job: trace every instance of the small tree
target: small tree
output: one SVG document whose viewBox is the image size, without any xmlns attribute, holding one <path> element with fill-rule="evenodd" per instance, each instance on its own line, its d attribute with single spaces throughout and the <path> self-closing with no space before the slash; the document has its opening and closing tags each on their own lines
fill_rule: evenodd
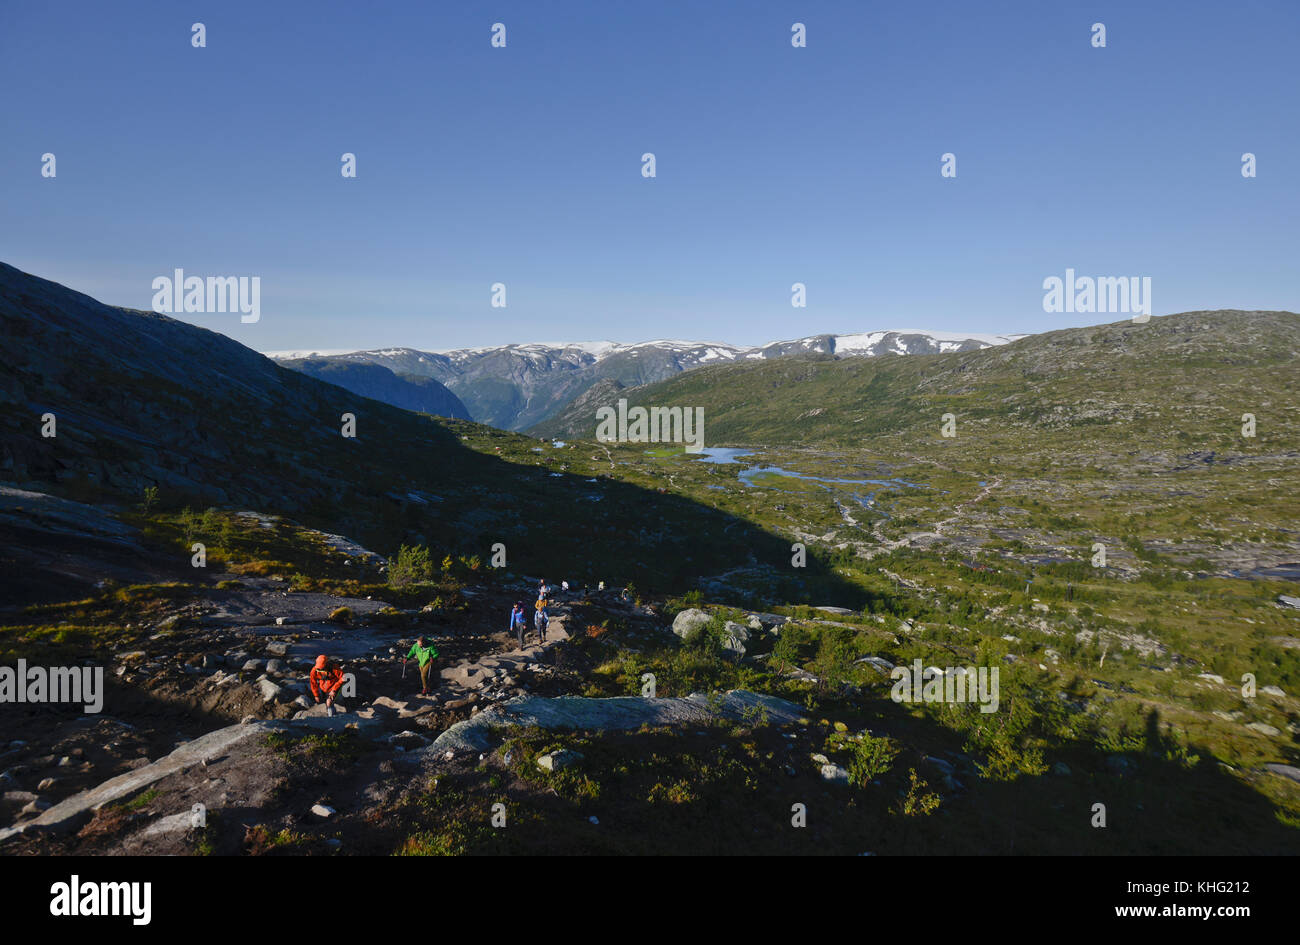
<svg viewBox="0 0 1300 945">
<path fill-rule="evenodd" d="M 429 549 L 424 546 L 412 546 L 402 545 L 389 563 L 388 582 L 391 587 L 402 587 L 410 584 L 431 581 L 433 577 L 433 566 Z"/>
<path fill-rule="evenodd" d="M 860 742 L 856 744 L 853 756 L 849 764 L 849 775 L 850 783 L 858 787 L 865 787 L 877 778 L 888 772 L 900 750 L 888 737 L 876 737 L 864 733 Z"/>
<path fill-rule="evenodd" d="M 156 507 L 158 500 L 158 488 L 152 485 L 146 487 L 143 491 L 141 506 L 142 510 L 145 514 L 149 514 Z"/>
</svg>

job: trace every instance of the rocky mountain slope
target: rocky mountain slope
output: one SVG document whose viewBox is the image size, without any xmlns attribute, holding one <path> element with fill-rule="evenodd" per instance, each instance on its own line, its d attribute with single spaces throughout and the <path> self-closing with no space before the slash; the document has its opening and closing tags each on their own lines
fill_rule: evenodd
<svg viewBox="0 0 1300 945">
<path fill-rule="evenodd" d="M 156 313 L 118 309 L 0 263 L 0 341 L 6 352 L 0 371 L 0 480 L 18 490 L 84 502 L 136 505 L 153 489 L 162 508 L 233 506 L 285 514 L 391 553 L 402 543 L 422 543 L 487 561 L 494 543 L 507 542 L 511 562 L 564 568 L 571 574 L 636 570 L 644 586 L 685 581 L 693 571 L 723 569 L 738 555 L 728 526 L 761 545 L 771 540 L 691 500 L 597 477 L 574 475 L 562 454 L 554 451 L 535 466 L 506 461 L 497 456 L 529 440 L 459 421 L 425 418 L 284 367 L 224 336 Z M 21 570 L 31 560 L 22 528 L 0 528 L 0 572 Z M 344 415 L 354 416 L 356 437 L 344 437 Z M 465 444 L 470 436 L 485 441 L 477 451 Z"/>
<path fill-rule="evenodd" d="M 281 364 L 368 398 L 386 403 L 408 410 L 439 416 L 467 420 L 471 419 L 470 414 L 458 397 L 433 378 L 414 375 L 399 375 L 380 364 L 312 358 L 282 360 Z"/>
<path fill-rule="evenodd" d="M 668 340 L 629 344 L 602 342 L 567 344 L 520 344 L 439 352 L 403 348 L 324 355 L 313 359 L 334 363 L 363 363 L 383 365 L 403 377 L 431 376 L 462 398 L 474 420 L 508 430 L 525 430 L 544 421 L 602 381 L 627 386 L 648 385 L 705 365 L 749 361 L 763 361 L 805 354 L 820 354 L 855 357 L 970 351 L 1006 343 L 1017 336 L 902 330 L 843 335 L 823 334 L 753 347 Z M 303 352 L 285 352 L 284 363 L 293 363 Z"/>
</svg>

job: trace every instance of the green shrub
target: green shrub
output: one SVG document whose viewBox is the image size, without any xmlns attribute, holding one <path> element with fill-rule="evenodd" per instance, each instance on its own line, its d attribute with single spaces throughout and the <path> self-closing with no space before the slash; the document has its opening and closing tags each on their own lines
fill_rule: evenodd
<svg viewBox="0 0 1300 945">
<path fill-rule="evenodd" d="M 434 575 L 432 561 L 429 549 L 424 546 L 412 546 L 402 545 L 395 556 L 389 561 L 388 582 L 391 587 L 398 588 L 411 584 L 431 581 Z M 443 562 L 445 567 L 450 558 Z"/>
<path fill-rule="evenodd" d="M 849 779 L 851 784 L 858 787 L 865 787 L 877 778 L 887 773 L 899 752 L 897 745 L 888 737 L 876 737 L 864 733 L 860 742 L 855 743 L 853 755 L 849 763 Z"/>
</svg>

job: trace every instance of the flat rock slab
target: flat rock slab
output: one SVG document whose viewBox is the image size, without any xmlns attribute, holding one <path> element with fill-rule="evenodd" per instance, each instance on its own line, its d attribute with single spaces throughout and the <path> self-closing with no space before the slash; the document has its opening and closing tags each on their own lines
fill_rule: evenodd
<svg viewBox="0 0 1300 945">
<path fill-rule="evenodd" d="M 297 720 L 258 721 L 227 726 L 185 743 L 157 761 L 113 778 L 97 786 L 65 799 L 31 820 L 0 830 L 0 843 L 31 828 L 57 830 L 72 829 L 83 818 L 103 806 L 133 795 L 170 776 L 229 754 L 231 750 L 249 739 L 261 737 L 273 731 L 315 730 L 338 731 L 354 726 L 362 735 L 383 728 L 379 722 L 368 723 L 353 716 L 341 714 L 332 718 L 320 717 Z"/>
<path fill-rule="evenodd" d="M 633 730 L 645 725 L 694 725 L 722 718 L 739 721 L 765 714 L 766 721 L 776 724 L 792 723 L 804 717 L 805 711 L 796 704 L 775 697 L 735 689 L 724 694 L 712 706 L 707 695 L 696 693 L 686 697 L 662 698 L 627 697 L 589 698 L 568 696 L 552 698 L 519 697 L 486 709 L 472 718 L 453 725 L 422 752 L 428 761 L 448 751 L 482 752 L 492 747 L 492 729 L 513 725 L 536 726 L 544 729 Z"/>
</svg>

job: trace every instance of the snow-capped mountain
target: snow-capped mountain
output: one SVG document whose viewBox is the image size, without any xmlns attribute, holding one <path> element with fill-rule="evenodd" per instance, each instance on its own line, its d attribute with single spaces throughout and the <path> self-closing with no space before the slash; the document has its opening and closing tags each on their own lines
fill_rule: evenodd
<svg viewBox="0 0 1300 945">
<path fill-rule="evenodd" d="M 548 418 L 600 381 L 609 380 L 626 387 L 658 382 L 680 372 L 702 366 L 746 359 L 766 359 L 804 354 L 857 357 L 960 352 L 1004 344 L 1023 336 L 932 331 L 907 329 L 838 335 L 824 334 L 754 346 L 738 346 L 720 342 L 699 342 L 665 339 L 628 344 L 605 341 L 568 343 L 530 343 L 436 351 L 396 348 L 346 353 L 328 352 L 265 352 L 270 357 L 286 361 L 308 356 L 332 361 L 380 364 L 400 376 L 433 377 L 459 397 L 475 420 L 510 430 L 524 430 Z"/>
</svg>

